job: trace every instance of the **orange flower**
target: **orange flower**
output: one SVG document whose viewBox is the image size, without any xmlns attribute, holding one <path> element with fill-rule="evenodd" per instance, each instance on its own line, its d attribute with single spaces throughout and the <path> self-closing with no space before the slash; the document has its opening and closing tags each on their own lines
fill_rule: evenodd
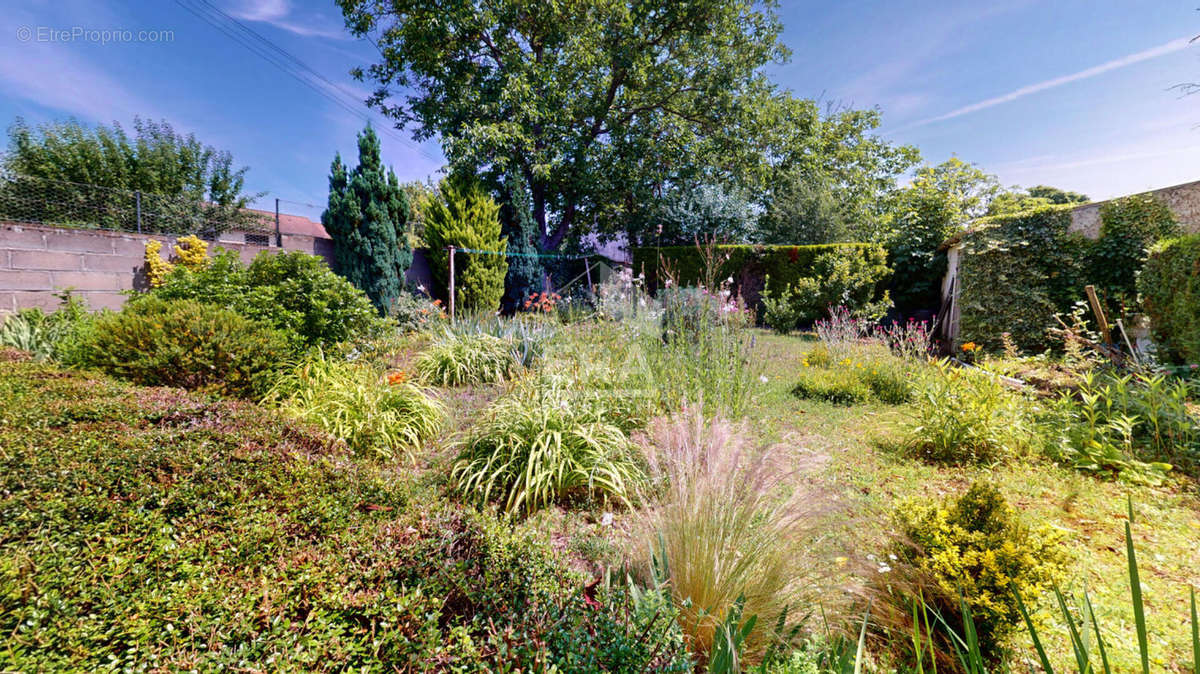
<svg viewBox="0 0 1200 674">
<path fill-rule="evenodd" d="M 394 372 L 387 375 L 387 380 L 389 385 L 396 385 L 404 383 L 410 378 L 407 372 L 403 370 L 398 371 Z"/>
<path fill-rule="evenodd" d="M 964 352 L 970 352 L 978 350 L 979 347 L 973 342 L 966 342 L 961 347 Z"/>
</svg>

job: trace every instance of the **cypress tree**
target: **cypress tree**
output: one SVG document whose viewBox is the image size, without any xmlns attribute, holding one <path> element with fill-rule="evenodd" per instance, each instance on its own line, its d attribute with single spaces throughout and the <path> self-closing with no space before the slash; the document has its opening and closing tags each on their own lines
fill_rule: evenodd
<svg viewBox="0 0 1200 674">
<path fill-rule="evenodd" d="M 379 139 L 370 125 L 357 136 L 360 163 L 349 173 L 338 154 L 333 161 L 329 181 L 330 189 L 328 205 L 320 220 L 333 240 L 337 272 L 365 292 L 379 311 L 384 314 L 401 294 L 404 284 L 404 275 L 412 261 L 412 253 L 404 233 L 410 211 L 408 201 L 394 172 L 389 169 L 385 172 L 381 159 Z"/>
<path fill-rule="evenodd" d="M 519 176 L 509 177 L 506 185 L 507 199 L 502 208 L 501 217 L 510 252 L 514 255 L 508 259 L 509 266 L 505 281 L 504 306 L 508 309 L 518 309 L 534 292 L 540 292 L 543 286 L 544 269 L 538 256 L 539 250 L 537 243 L 538 229 L 532 213 L 532 205 L 524 182 Z"/>
</svg>

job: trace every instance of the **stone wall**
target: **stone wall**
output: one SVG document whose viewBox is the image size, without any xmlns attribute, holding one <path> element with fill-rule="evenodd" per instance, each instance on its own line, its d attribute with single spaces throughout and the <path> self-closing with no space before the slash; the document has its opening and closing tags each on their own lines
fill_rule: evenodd
<svg viewBox="0 0 1200 674">
<path fill-rule="evenodd" d="M 116 309 L 124 303 L 126 296 L 123 291 L 144 288 L 144 253 L 146 240 L 155 239 L 163 242 L 163 255 L 169 254 L 176 237 L 154 236 L 112 231 L 63 228 L 13 223 L 0 223 L 0 314 L 27 307 L 54 308 L 60 303 L 55 293 L 70 288 L 94 309 Z M 332 244 L 330 240 L 300 235 L 282 235 L 282 247 L 247 244 L 243 234 L 232 231 L 210 245 L 210 249 L 217 247 L 236 251 L 247 264 L 262 251 L 296 250 L 332 259 Z"/>
<path fill-rule="evenodd" d="M 1155 196 L 1172 210 L 1185 232 L 1200 234 L 1200 180 L 1151 191 L 1147 193 Z M 1100 210 L 1104 202 L 1094 202 L 1077 207 L 1071 213 L 1072 221 L 1068 231 L 1079 232 L 1092 239 L 1099 238 L 1101 225 Z"/>
</svg>

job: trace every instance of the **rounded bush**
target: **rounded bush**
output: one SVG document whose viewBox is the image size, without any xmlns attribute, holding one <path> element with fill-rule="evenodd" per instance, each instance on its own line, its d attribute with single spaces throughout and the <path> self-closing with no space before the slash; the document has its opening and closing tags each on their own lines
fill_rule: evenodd
<svg viewBox="0 0 1200 674">
<path fill-rule="evenodd" d="M 232 396 L 246 397 L 262 394 L 274 373 L 290 354 L 286 336 L 265 324 L 245 318 L 231 311 L 191 300 L 168 301 L 155 298 L 147 298 L 127 305 L 120 312 L 103 315 L 81 328 L 68 345 L 62 346 L 64 363 L 96 369 L 141 385 L 171 386 Z"/>
<path fill-rule="evenodd" d="M 298 252 L 272 254 L 263 252 L 246 268 L 233 252 L 224 251 L 215 256 L 207 266 L 193 271 L 179 266 L 167 276 L 163 284 L 145 296 L 167 300 L 190 299 L 221 306 L 249 318 L 265 322 L 286 333 L 295 350 L 316 345 L 325 346 L 379 334 L 386 324 L 365 294 L 345 279 L 332 272 L 322 258 Z"/>
</svg>

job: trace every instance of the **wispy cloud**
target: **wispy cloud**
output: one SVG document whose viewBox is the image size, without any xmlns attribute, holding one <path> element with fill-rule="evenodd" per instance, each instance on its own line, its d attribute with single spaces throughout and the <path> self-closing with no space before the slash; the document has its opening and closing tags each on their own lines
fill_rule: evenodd
<svg viewBox="0 0 1200 674">
<path fill-rule="evenodd" d="M 1101 75 L 1116 70 L 1183 50 L 1189 46 L 1190 38 L 1183 37 L 1155 47 L 1121 57 L 1081 71 L 1019 88 L 1008 93 L 958 108 L 944 114 L 920 120 L 904 126 L 900 130 L 905 130 L 956 118 L 1017 100 L 1037 93 Z"/>
<path fill-rule="evenodd" d="M 290 0 L 245 0 L 229 12 L 234 16 L 245 21 L 265 23 L 280 29 L 305 37 L 338 38 L 347 38 L 346 33 L 339 28 L 325 26 L 298 20 L 293 16 Z"/>
<path fill-rule="evenodd" d="M 14 99 L 22 99 L 94 122 L 109 122 L 115 119 L 129 119 L 136 115 L 155 117 L 159 115 L 158 107 L 153 101 L 140 96 L 101 68 L 57 44 L 32 44 L 19 45 L 14 41 L 0 41 L 0 91 Z"/>
</svg>

